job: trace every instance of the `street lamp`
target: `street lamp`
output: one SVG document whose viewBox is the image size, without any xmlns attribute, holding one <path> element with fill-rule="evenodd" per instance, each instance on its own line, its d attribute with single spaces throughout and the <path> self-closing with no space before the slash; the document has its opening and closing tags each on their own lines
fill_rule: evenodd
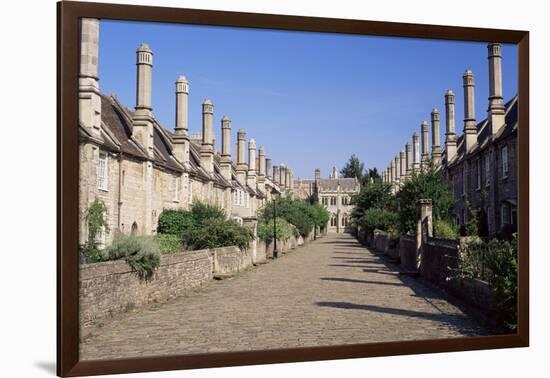
<svg viewBox="0 0 550 378">
<path fill-rule="evenodd" d="M 279 192 L 273 187 L 271 192 L 272 196 L 273 206 L 273 213 L 274 233 L 274 243 L 273 258 L 278 258 L 277 241 L 277 236 L 276 217 L 277 219 L 276 210 L 276 202 Z"/>
</svg>

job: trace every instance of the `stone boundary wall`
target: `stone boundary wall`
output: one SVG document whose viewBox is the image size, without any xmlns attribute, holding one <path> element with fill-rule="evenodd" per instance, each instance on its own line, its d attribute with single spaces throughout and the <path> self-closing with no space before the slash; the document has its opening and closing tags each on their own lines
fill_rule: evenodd
<svg viewBox="0 0 550 378">
<path fill-rule="evenodd" d="M 401 235 L 399 243 L 399 255 L 401 264 L 405 270 L 413 271 L 416 270 L 416 241 L 414 236 L 408 235 Z"/>
<path fill-rule="evenodd" d="M 154 301 L 166 300 L 182 294 L 188 290 L 206 283 L 213 278 L 213 263 L 211 250 L 198 250 L 196 251 L 186 251 L 162 256 L 159 266 L 150 277 L 142 278 L 123 260 L 112 261 L 81 265 L 80 270 L 79 305 L 81 323 L 122 312 L 134 307 L 139 307 Z"/>
<path fill-rule="evenodd" d="M 84 323 L 88 323 L 96 319 L 110 316 L 157 301 L 161 302 L 181 295 L 189 290 L 200 286 L 212 280 L 215 275 L 230 275 L 245 270 L 254 264 L 266 262 L 268 258 L 273 258 L 273 242 L 268 247 L 262 240 L 256 240 L 256 254 L 250 249 L 242 251 L 238 247 L 234 246 L 193 251 L 184 251 L 172 254 L 161 255 L 160 266 L 148 277 L 142 277 L 123 260 L 111 261 L 80 265 L 79 303 L 80 321 Z M 277 241 L 281 254 L 286 253 L 306 243 L 311 238 L 293 237 L 286 242 Z"/>
<path fill-rule="evenodd" d="M 456 241 L 433 238 L 429 238 L 422 246 L 422 261 L 420 269 L 421 274 L 427 279 L 437 285 L 445 285 L 449 280 L 458 267 L 458 244 Z"/>
</svg>

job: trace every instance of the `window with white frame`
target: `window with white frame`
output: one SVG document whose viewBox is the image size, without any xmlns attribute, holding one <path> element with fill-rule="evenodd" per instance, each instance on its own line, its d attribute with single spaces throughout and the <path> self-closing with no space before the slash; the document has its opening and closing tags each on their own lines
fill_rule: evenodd
<svg viewBox="0 0 550 378">
<path fill-rule="evenodd" d="M 175 202 L 179 202 L 179 177 L 177 176 L 173 176 L 172 179 L 173 197 L 173 201 Z"/>
<path fill-rule="evenodd" d="M 486 154 L 488 155 L 485 155 L 485 185 L 488 186 L 490 185 L 491 175 L 491 170 L 490 172 L 491 167 L 490 160 L 490 154 Z"/>
<path fill-rule="evenodd" d="M 97 167 L 97 185 L 99 189 L 106 191 L 108 190 L 108 156 L 106 152 L 99 152 L 99 159 Z"/>
<path fill-rule="evenodd" d="M 332 205 L 336 205 L 337 198 L 335 196 L 331 196 L 333 197 L 330 197 L 330 204 Z"/>
<path fill-rule="evenodd" d="M 249 194 L 247 193 L 245 193 L 245 207 L 248 208 L 249 208 L 250 203 Z"/>
<path fill-rule="evenodd" d="M 238 205 L 238 190 L 235 190 L 233 193 L 233 205 Z"/>
<path fill-rule="evenodd" d="M 505 178 L 508 176 L 508 168 L 509 170 L 508 161 L 508 146 L 504 146 L 501 150 L 502 168 L 502 177 Z"/>
</svg>

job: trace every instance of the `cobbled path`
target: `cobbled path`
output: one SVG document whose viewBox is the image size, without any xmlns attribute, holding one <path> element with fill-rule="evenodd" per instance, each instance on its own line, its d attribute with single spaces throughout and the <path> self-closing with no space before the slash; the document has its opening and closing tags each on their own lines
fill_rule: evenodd
<svg viewBox="0 0 550 378">
<path fill-rule="evenodd" d="M 93 328 L 92 335 L 80 343 L 81 359 L 109 359 L 161 355 L 285 348 L 406 340 L 443 338 L 489 334 L 486 329 L 451 303 L 444 293 L 416 278 L 398 275 L 399 267 L 380 254 L 368 250 L 347 234 L 329 235 L 306 246 L 298 248 L 269 263 L 246 271 L 230 279 L 212 282 L 189 294 L 166 303 L 125 314 L 108 322 L 102 327 Z"/>
</svg>

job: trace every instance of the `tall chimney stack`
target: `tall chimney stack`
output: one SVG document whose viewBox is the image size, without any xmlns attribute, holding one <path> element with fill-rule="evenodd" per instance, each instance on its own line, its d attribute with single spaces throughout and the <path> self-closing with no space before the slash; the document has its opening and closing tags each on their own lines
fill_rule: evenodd
<svg viewBox="0 0 550 378">
<path fill-rule="evenodd" d="M 273 167 L 273 181 L 275 185 L 279 185 L 280 181 L 280 171 L 279 166 L 275 165 Z"/>
<path fill-rule="evenodd" d="M 429 166 L 429 162 L 428 133 L 428 126 L 429 128 L 427 121 L 423 121 L 421 125 L 422 143 L 422 148 L 421 169 L 423 170 L 427 170 Z"/>
<path fill-rule="evenodd" d="M 92 135 L 98 138 L 100 137 L 101 117 L 101 100 L 98 81 L 98 62 L 99 20 L 90 18 L 81 18 L 80 53 L 79 88 L 79 121 Z"/>
<path fill-rule="evenodd" d="M 474 84 L 474 76 L 472 70 L 466 70 L 463 76 L 464 98 L 464 131 L 465 151 L 467 154 L 477 141 L 477 134 L 475 110 Z"/>
<path fill-rule="evenodd" d="M 256 163 L 256 143 L 254 139 L 250 139 L 248 146 L 249 151 L 248 160 L 248 164 L 247 183 L 251 188 L 256 189 L 257 180 Z"/>
<path fill-rule="evenodd" d="M 238 181 L 243 185 L 247 184 L 246 183 L 246 176 L 248 169 L 245 158 L 245 138 L 246 134 L 243 129 L 239 129 L 237 135 L 237 165 L 236 169 Z"/>
<path fill-rule="evenodd" d="M 220 161 L 220 165 L 221 173 L 224 178 L 230 182 L 232 178 L 231 163 L 231 152 L 230 148 L 231 144 L 231 121 L 229 117 L 225 115 L 221 120 L 222 136 L 222 148 Z"/>
<path fill-rule="evenodd" d="M 213 136 L 213 105 L 210 99 L 205 99 L 202 105 L 202 142 L 200 150 L 201 159 L 201 163 L 208 174 L 212 174 L 214 170 L 214 164 L 213 159 L 214 159 Z"/>
<path fill-rule="evenodd" d="M 176 103 L 176 115 L 175 132 L 173 138 L 174 154 L 177 160 L 181 162 L 186 166 L 189 162 L 189 146 L 188 123 L 188 104 L 189 84 L 185 77 L 181 74 L 175 83 Z"/>
<path fill-rule="evenodd" d="M 492 135 L 496 135 L 505 122 L 505 109 L 503 99 L 502 74 L 502 51 L 501 44 L 497 43 L 492 43 L 488 45 L 489 75 L 490 82 L 489 85 L 489 105 L 488 114 L 491 127 Z"/>
<path fill-rule="evenodd" d="M 399 188 L 401 181 L 401 176 L 400 157 L 398 153 L 394 159 L 395 173 L 395 179 L 397 188 Z"/>
<path fill-rule="evenodd" d="M 406 157 L 405 155 L 406 161 L 406 177 L 408 178 L 412 177 L 413 173 L 413 169 L 412 152 L 411 143 L 407 141 L 406 146 Z"/>
<path fill-rule="evenodd" d="M 456 155 L 457 146 L 456 142 L 455 119 L 455 97 L 453 92 L 449 89 L 445 95 L 446 119 L 446 137 L 445 141 L 446 157 L 446 161 L 448 165 L 453 159 Z"/>
<path fill-rule="evenodd" d="M 401 180 L 402 182 L 406 181 L 406 159 L 405 150 L 401 150 L 399 154 L 400 162 L 400 174 Z"/>
<path fill-rule="evenodd" d="M 438 109 L 434 108 L 431 113 L 432 137 L 432 161 L 435 167 L 439 167 L 441 163 L 441 158 L 440 135 L 440 114 Z"/>
<path fill-rule="evenodd" d="M 266 158 L 265 167 L 266 176 L 271 179 L 272 179 L 272 159 L 270 158 Z"/>
<path fill-rule="evenodd" d="M 136 52 L 137 77 L 136 100 L 135 112 L 133 118 L 132 132 L 137 141 L 145 148 L 150 158 L 154 157 L 153 128 L 153 122 L 151 113 L 152 107 L 152 73 L 153 55 L 152 51 L 147 44 L 142 43 Z"/>
<path fill-rule="evenodd" d="M 413 146 L 413 173 L 418 173 L 420 170 L 420 153 L 419 136 L 415 131 L 412 136 Z"/>
<path fill-rule="evenodd" d="M 279 167 L 279 185 L 282 191 L 283 189 L 284 191 L 286 184 L 286 165 L 285 167 L 284 163 L 281 163 Z"/>
<path fill-rule="evenodd" d="M 257 167 L 258 171 L 258 182 L 262 184 L 265 182 L 266 172 L 266 157 L 265 148 L 261 145 L 258 151 L 258 160 L 259 166 Z M 261 188 L 263 191 L 264 189 L 263 184 Z"/>
</svg>

